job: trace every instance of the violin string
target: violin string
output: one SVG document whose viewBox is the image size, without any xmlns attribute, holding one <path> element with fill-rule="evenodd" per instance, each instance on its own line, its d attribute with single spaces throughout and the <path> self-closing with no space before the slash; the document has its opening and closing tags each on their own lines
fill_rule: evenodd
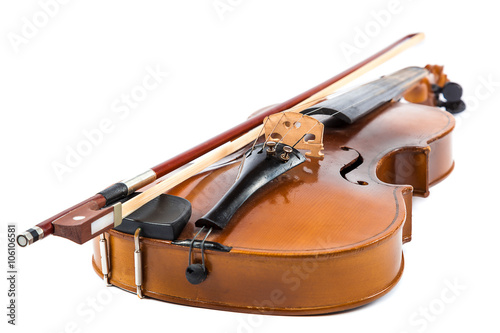
<svg viewBox="0 0 500 333">
<path fill-rule="evenodd" d="M 304 115 L 308 115 L 314 112 L 316 112 L 322 109 L 326 108 L 326 106 L 322 106 L 322 107 L 315 109 L 312 110 L 304 114 Z M 341 113 L 341 111 L 336 111 L 336 112 L 330 115 L 330 116 L 334 116 L 338 114 L 339 113 Z"/>
<path fill-rule="evenodd" d="M 321 103 L 317 101 L 322 100 L 326 100 L 328 96 L 332 95 L 337 92 L 333 92 L 331 93 L 325 97 L 320 97 L 310 101 L 309 103 L 316 102 L 315 104 L 311 104 L 314 105 Z M 302 107 L 302 105 L 298 104 L 300 105 L 296 105 L 282 112 L 292 111 L 294 110 Z"/>
<path fill-rule="evenodd" d="M 213 229 L 213 227 L 210 227 L 210 228 L 205 236 L 202 241 L 200 246 L 201 250 L 202 264 L 203 267 L 207 267 L 205 265 L 205 257 L 204 252 L 205 246 L 205 242 L 208 237 L 212 231 Z"/>
<path fill-rule="evenodd" d="M 316 112 L 324 108 L 326 108 L 326 106 L 322 106 L 319 108 L 317 108 L 310 111 L 302 114 L 301 118 L 295 121 L 290 128 L 280 140 L 277 144 L 281 143 L 286 136 L 295 126 L 300 120 L 302 120 L 305 115 L 308 115 L 314 112 Z M 338 111 L 329 116 L 334 116 L 339 113 L 341 112 L 339 111 Z M 312 128 L 304 135 L 304 136 L 309 133 L 310 130 L 312 130 Z M 314 124 L 313 128 L 315 126 Z"/>
<path fill-rule="evenodd" d="M 188 260 L 189 265 L 191 265 L 192 259 L 192 251 L 194 243 L 199 234 L 205 229 L 205 226 L 202 226 L 202 227 L 196 234 L 193 238 L 190 243 L 189 254 L 189 262 Z"/>
<path fill-rule="evenodd" d="M 241 174 L 244 164 L 246 160 L 247 156 L 245 153 L 243 156 L 242 162 L 241 160 L 239 167 L 238 168 L 238 172 L 236 177 L 235 182 L 238 180 Z M 251 154 L 253 150 L 251 150 L 249 155 L 251 155 Z"/>
<path fill-rule="evenodd" d="M 280 113 L 282 113 L 282 115 L 269 135 L 266 139 L 263 146 L 265 146 L 267 143 L 269 139 L 272 134 L 283 117 L 285 113 L 285 112 L 289 112 L 294 111 L 292 110 L 302 107 L 299 105 L 297 105 Z M 301 119 L 302 119 L 304 115 L 307 115 L 313 112 L 316 112 L 326 107 L 327 106 L 322 106 L 319 108 L 317 108 L 310 111 L 302 114 Z M 285 135 L 285 137 L 292 128 L 294 127 L 292 125 L 288 132 Z M 333 114 L 331 115 L 333 116 L 339 113 L 340 112 L 337 112 Z M 292 124 L 295 125 L 297 121 Z M 281 140 L 277 142 L 279 143 L 283 140 Z M 260 132 L 259 135 L 260 137 Z"/>
<path fill-rule="evenodd" d="M 300 118 L 291 124 L 290 128 L 288 130 L 277 143 L 277 145 L 283 141 L 283 140 L 288 134 L 291 130 L 295 128 L 296 124 L 300 122 L 300 120 L 302 120 L 305 114 L 302 114 Z"/>
<path fill-rule="evenodd" d="M 281 143 L 286 136 L 290 131 L 290 130 L 294 128 L 296 123 L 300 121 L 305 115 L 308 115 L 314 112 L 316 112 L 324 108 L 326 108 L 326 106 L 321 106 L 320 108 L 314 109 L 306 113 L 302 114 L 301 118 L 294 122 L 292 126 L 290 128 L 281 139 L 278 143 L 278 144 Z M 341 113 L 341 111 L 337 111 L 330 115 L 330 117 L 332 117 L 340 113 Z M 309 132 L 317 123 L 316 123 L 304 136 L 308 134 Z"/>
<path fill-rule="evenodd" d="M 265 121 L 263 126 L 259 133 L 255 139 L 248 155 L 244 153 L 242 160 L 239 165 L 237 175 L 235 179 L 235 183 L 240 177 L 247 157 L 251 155 L 258 140 L 262 133 L 266 125 L 270 118 L 268 116 Z M 327 106 L 322 106 L 322 107 L 315 109 L 301 115 L 301 118 L 293 123 L 290 128 L 284 136 L 279 140 L 277 144 L 279 144 L 294 127 L 299 120 L 303 119 L 304 115 L 307 115 L 313 112 L 316 112 L 326 107 Z M 287 111 L 283 111 L 281 112 L 282 114 L 280 118 L 277 122 L 273 129 L 270 133 L 265 140 L 261 150 L 262 151 L 271 137 L 272 134 L 284 116 L 286 112 L 293 109 L 293 107 Z M 317 121 L 292 147 L 294 147 L 317 125 Z M 338 111 L 331 115 L 332 116 L 337 115 L 341 111 Z"/>
<path fill-rule="evenodd" d="M 293 110 L 301 107 L 300 105 L 296 105 L 286 110 L 281 112 L 283 114 L 282 115 L 276 124 L 271 132 L 271 134 L 266 138 L 264 142 L 264 147 L 267 142 L 268 142 L 271 135 L 274 131 L 279 123 L 282 119 L 285 114 L 285 112 L 289 112 L 293 111 Z M 269 119 L 269 116 L 267 116 L 265 121 L 264 126 L 259 133 L 253 144 L 251 151 L 253 151 L 254 147 L 264 128 L 266 124 Z M 304 115 L 306 115 L 312 112 L 317 111 L 325 107 L 325 106 L 320 107 L 320 108 L 312 110 L 309 112 Z"/>
<path fill-rule="evenodd" d="M 262 132 L 264 129 L 266 125 L 270 118 L 268 117 L 270 116 L 268 116 L 265 121 L 263 125 L 263 126 L 259 132 L 259 133 L 255 139 L 253 143 L 252 147 L 250 151 L 250 155 L 252 153 L 257 142 L 259 137 L 261 136 Z M 276 124 L 275 129 L 277 125 L 278 124 Z"/>
<path fill-rule="evenodd" d="M 289 112 L 301 107 L 300 105 L 298 105 L 291 107 L 291 108 L 281 112 L 282 114 L 279 121 L 278 121 L 266 140 L 265 139 L 264 146 L 267 143 L 271 135 L 274 131 L 286 112 Z M 316 112 L 324 108 L 326 108 L 326 106 L 321 106 L 321 107 L 314 109 L 306 113 L 302 113 L 302 115 L 300 119 L 299 120 L 303 118 L 304 115 L 308 115 L 314 112 Z M 330 116 L 334 116 L 337 114 L 341 112 L 339 111 L 338 111 L 334 113 Z M 288 133 L 294 126 L 290 126 L 292 127 L 286 132 L 285 137 Z M 279 142 L 278 140 L 278 144 L 281 142 L 284 137 L 282 137 L 282 138 Z M 292 124 L 295 125 L 297 121 Z M 260 137 L 260 132 L 259 135 Z"/>
<path fill-rule="evenodd" d="M 309 133 L 307 133 L 303 135 L 292 147 L 293 149 L 305 136 Z"/>
<path fill-rule="evenodd" d="M 253 153 L 254 149 L 254 148 L 266 125 L 270 118 L 267 116 L 265 121 L 261 129 L 255 139 L 248 155 L 249 156 Z M 242 160 L 238 168 L 238 171 L 235 182 L 236 181 L 238 180 L 240 176 L 245 162 L 247 157 L 247 156 L 246 152 L 243 156 Z"/>
<path fill-rule="evenodd" d="M 313 126 L 297 141 L 292 147 L 293 148 L 304 138 L 305 138 L 318 123 L 319 122 L 315 122 Z"/>
<path fill-rule="evenodd" d="M 299 120 L 295 121 L 293 125 L 278 142 L 277 144 L 281 143 L 286 136 L 291 130 L 291 129 L 295 127 L 296 123 L 302 119 L 304 115 L 308 115 L 312 113 L 317 112 L 322 109 L 327 107 L 326 106 L 326 105 L 319 108 L 315 108 L 308 112 L 302 114 L 302 116 Z M 336 111 L 330 115 L 330 117 L 334 117 L 336 115 L 340 113 L 349 107 L 353 106 L 349 105 L 340 110 Z M 392 83 L 392 86 L 397 86 L 397 84 L 404 81 L 403 79 L 394 79 L 391 81 L 396 81 L 396 83 L 394 83 L 390 81 L 388 81 Z M 307 133 L 303 135 L 299 141 L 295 143 L 293 147 L 303 138 L 313 129 L 311 128 Z M 365 97 L 365 98 L 355 104 L 354 105 L 364 102 L 369 97 Z M 290 109 L 288 110 L 292 110 L 292 109 L 297 107 L 297 106 Z"/>
<path fill-rule="evenodd" d="M 285 112 L 289 112 L 301 106 L 295 106 L 285 111 L 281 111 L 282 114 L 280 118 L 276 123 L 273 129 L 270 133 L 266 138 L 262 147 L 262 151 L 271 137 L 272 134 L 277 127 L 280 122 L 285 115 Z M 302 114 L 300 119 L 294 122 L 290 128 L 285 134 L 277 143 L 278 145 L 295 126 L 297 122 L 303 119 L 304 115 L 308 115 L 312 113 L 312 112 L 316 112 L 326 107 L 327 106 L 322 106 L 319 108 L 317 108 L 310 111 Z M 270 118 L 267 116 L 262 128 L 259 132 L 252 145 L 249 156 L 251 155 L 260 136 Z M 243 158 L 238 168 L 238 172 L 235 180 L 236 182 L 239 178 L 243 169 L 247 156 L 247 154 L 244 154 Z M 293 147 L 303 138 L 315 127 L 317 123 L 315 123 L 312 128 L 300 138 L 293 146 Z M 332 116 L 341 113 L 338 111 L 331 115 Z"/>
<path fill-rule="evenodd" d="M 263 146 L 264 147 L 266 146 L 274 131 L 277 127 L 278 125 L 281 121 L 285 114 L 285 112 L 281 112 L 282 114 L 280 118 L 276 123 L 276 124 L 268 136 L 265 140 Z"/>
</svg>

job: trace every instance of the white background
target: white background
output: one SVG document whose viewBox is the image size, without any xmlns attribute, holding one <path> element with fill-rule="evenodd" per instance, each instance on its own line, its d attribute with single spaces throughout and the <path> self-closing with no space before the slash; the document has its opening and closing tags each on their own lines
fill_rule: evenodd
<svg viewBox="0 0 500 333">
<path fill-rule="evenodd" d="M 172 332 L 185 329 L 208 332 L 243 332 L 308 331 L 322 328 L 326 332 L 405 332 L 498 331 L 498 234 L 500 230 L 498 218 L 498 111 L 500 80 L 498 38 L 498 11 L 486 1 L 414 1 L 368 1 L 261 1 L 254 0 L 154 1 L 71 1 L 61 5 L 45 23 L 39 1 L 4 1 L 0 6 L 0 38 L 1 181 L 1 249 L 6 249 L 6 223 L 17 223 L 20 232 L 123 178 L 127 178 L 157 164 L 242 121 L 256 109 L 285 100 L 338 73 L 407 34 L 420 31 L 426 32 L 427 40 L 363 77 L 366 81 L 410 65 L 443 64 L 451 79 L 461 84 L 470 108 L 458 117 L 454 140 L 455 170 L 450 177 L 432 189 L 430 197 L 414 199 L 413 241 L 404 246 L 406 266 L 401 282 L 387 295 L 367 306 L 341 314 L 305 317 L 257 316 L 194 308 L 145 299 L 113 288 L 106 289 L 91 267 L 91 245 L 80 246 L 54 236 L 18 252 L 18 326 L 6 325 L 7 284 L 2 272 L 0 285 L 1 325 L 11 332 L 76 332 L 145 331 Z M 68 149 L 74 149 L 85 140 L 84 132 L 97 128 L 103 119 L 110 119 L 114 127 L 60 181 L 53 169 L 54 162 L 64 163 Z M 143 82 L 148 66 L 169 73 L 162 83 L 126 115 L 112 111 L 121 98 Z M 40 28 L 23 37 L 23 27 L 35 17 Z M 340 45 L 357 47 L 356 53 L 346 57 Z M 218 13 L 213 4 L 230 6 L 225 13 Z M 6 267 L 6 251 L 1 250 L 0 267 Z M 368 30 L 370 36 L 361 42 L 360 31 Z M 15 48 L 12 37 L 26 38 Z M 460 285 L 456 290 L 449 289 L 450 284 Z M 427 309 L 431 317 L 420 314 Z"/>
</svg>

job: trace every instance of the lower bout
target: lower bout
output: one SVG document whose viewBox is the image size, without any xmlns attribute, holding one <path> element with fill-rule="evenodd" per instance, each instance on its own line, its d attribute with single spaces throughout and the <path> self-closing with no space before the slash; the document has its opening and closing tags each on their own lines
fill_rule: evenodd
<svg viewBox="0 0 500 333">
<path fill-rule="evenodd" d="M 185 277 L 188 256 L 187 249 L 172 245 L 164 247 L 152 246 L 143 250 L 143 294 L 148 297 L 179 304 L 207 308 L 248 313 L 283 315 L 308 315 L 332 313 L 351 309 L 367 304 L 386 294 L 400 279 L 404 266 L 402 251 L 402 229 L 377 244 L 340 254 L 309 256 L 274 256 L 252 255 L 232 251 L 227 253 L 206 252 L 206 262 L 209 273 L 205 281 L 197 285 L 190 284 Z M 136 291 L 134 278 L 133 245 L 127 237 L 115 237 L 110 243 L 110 281 L 112 285 L 132 292 Z M 93 265 L 96 272 L 102 277 L 99 248 L 95 245 Z M 124 257 L 124 247 L 133 252 Z"/>
</svg>

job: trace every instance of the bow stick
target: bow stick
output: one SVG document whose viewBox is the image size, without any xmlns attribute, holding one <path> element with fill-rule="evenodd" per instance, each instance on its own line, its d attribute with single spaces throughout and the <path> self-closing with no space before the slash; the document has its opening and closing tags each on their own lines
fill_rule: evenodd
<svg viewBox="0 0 500 333">
<path fill-rule="evenodd" d="M 215 162 L 243 147 L 255 139 L 261 132 L 263 119 L 272 114 L 292 109 L 299 112 L 325 98 L 344 85 L 421 41 L 425 36 L 421 33 L 406 36 L 359 63 L 299 95 L 258 114 L 239 125 L 207 141 L 152 168 L 137 176 L 125 181 L 117 183 L 76 205 L 67 209 L 19 235 L 17 239 L 18 244 L 23 247 L 31 244 L 51 234 L 67 238 L 77 243 L 82 244 L 121 223 L 122 218 L 128 215 L 162 193 L 201 171 Z M 125 198 L 139 189 L 196 159 L 206 154 L 207 155 L 177 173 L 122 204 L 118 201 Z"/>
</svg>

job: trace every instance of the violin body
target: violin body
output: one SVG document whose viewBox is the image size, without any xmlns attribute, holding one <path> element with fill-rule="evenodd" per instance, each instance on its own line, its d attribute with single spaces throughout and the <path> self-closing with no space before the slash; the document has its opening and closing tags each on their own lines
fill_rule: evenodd
<svg viewBox="0 0 500 333">
<path fill-rule="evenodd" d="M 454 163 L 451 154 L 451 132 L 454 126 L 454 116 L 435 107 L 392 101 L 349 126 L 333 118 L 324 121 L 324 158 L 307 158 L 304 163 L 271 181 L 251 196 L 234 215 L 225 229 L 213 230 L 206 241 L 220 244 L 225 249 L 206 248 L 204 258 L 208 274 L 206 280 L 196 285 L 189 283 L 185 274 L 189 258 L 189 247 L 170 241 L 141 237 L 143 292 L 145 296 L 179 304 L 242 312 L 288 315 L 303 315 L 329 313 L 354 308 L 372 301 L 388 292 L 400 279 L 404 265 L 402 245 L 411 239 L 411 219 L 412 195 L 428 196 L 430 186 L 445 178 L 453 169 Z M 193 176 L 166 193 L 190 200 L 192 207 L 191 218 L 178 239 L 191 241 L 197 232 L 195 222 L 214 206 L 236 180 L 240 159 L 236 159 Z M 106 233 L 111 285 L 135 292 L 134 271 L 134 236 L 111 229 Z M 102 277 L 101 256 L 98 237 L 94 241 L 93 268 Z M 194 262 L 201 262 L 200 248 L 192 250 Z"/>
</svg>

